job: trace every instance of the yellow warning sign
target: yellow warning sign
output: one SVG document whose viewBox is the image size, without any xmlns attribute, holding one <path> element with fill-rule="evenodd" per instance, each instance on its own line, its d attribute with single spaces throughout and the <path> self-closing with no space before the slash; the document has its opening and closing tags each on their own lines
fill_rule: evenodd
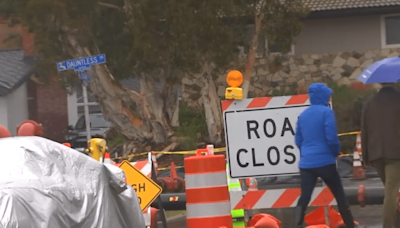
<svg viewBox="0 0 400 228">
<path fill-rule="evenodd" d="M 143 211 L 149 207 L 162 192 L 162 188 L 157 184 L 150 178 L 145 175 L 139 170 L 133 166 L 129 161 L 123 161 L 119 167 L 125 172 L 126 178 L 126 182 L 134 188 L 137 194 L 140 206 Z"/>
</svg>

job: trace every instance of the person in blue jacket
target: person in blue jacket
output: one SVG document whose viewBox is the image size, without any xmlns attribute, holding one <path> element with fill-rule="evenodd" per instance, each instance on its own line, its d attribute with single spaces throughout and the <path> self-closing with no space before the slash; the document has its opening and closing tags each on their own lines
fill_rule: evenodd
<svg viewBox="0 0 400 228">
<path fill-rule="evenodd" d="M 300 150 L 300 158 L 299 165 L 301 181 L 301 195 L 296 208 L 295 216 L 296 228 L 302 228 L 305 212 L 310 201 L 312 193 L 316 184 L 318 177 L 322 179 L 330 189 L 336 199 L 339 211 L 347 228 L 351 228 L 355 227 L 354 222 L 339 174 L 336 167 L 336 159 L 340 152 L 340 143 L 338 137 L 337 127 L 334 113 L 329 105 L 329 101 L 332 94 L 332 90 L 322 83 L 315 83 L 310 85 L 308 90 L 311 106 L 302 112 L 298 118 L 295 136 L 295 142 Z"/>
</svg>

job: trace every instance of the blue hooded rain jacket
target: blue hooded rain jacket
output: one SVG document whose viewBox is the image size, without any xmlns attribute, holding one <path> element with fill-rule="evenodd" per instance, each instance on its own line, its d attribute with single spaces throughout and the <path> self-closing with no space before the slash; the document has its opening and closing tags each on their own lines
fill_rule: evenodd
<svg viewBox="0 0 400 228">
<path fill-rule="evenodd" d="M 331 89 L 321 83 L 315 83 L 310 86 L 308 91 L 310 99 L 311 106 L 302 112 L 298 118 L 295 137 L 295 142 L 300 150 L 300 157 L 299 168 L 303 169 L 320 167 L 336 163 L 336 158 L 339 154 L 340 148 L 340 143 L 338 137 L 337 127 L 334 112 L 329 106 L 329 100 L 332 93 Z"/>
</svg>

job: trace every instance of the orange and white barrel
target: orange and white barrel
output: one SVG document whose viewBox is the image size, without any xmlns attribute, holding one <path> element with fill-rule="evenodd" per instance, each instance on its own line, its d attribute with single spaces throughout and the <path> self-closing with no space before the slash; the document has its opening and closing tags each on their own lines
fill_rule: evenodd
<svg viewBox="0 0 400 228">
<path fill-rule="evenodd" d="M 186 204 L 187 228 L 221 227 L 232 228 L 232 221 L 230 201 L 230 197 L 227 183 L 225 157 L 222 155 L 211 155 L 207 149 L 199 149 L 196 156 L 188 157 L 184 159 L 185 167 L 186 191 Z M 204 156 L 200 153 L 206 152 L 208 153 Z"/>
</svg>

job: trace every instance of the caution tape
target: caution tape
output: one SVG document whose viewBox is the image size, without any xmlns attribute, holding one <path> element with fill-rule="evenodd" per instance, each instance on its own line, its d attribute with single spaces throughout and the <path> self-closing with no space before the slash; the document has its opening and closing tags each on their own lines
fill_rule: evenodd
<svg viewBox="0 0 400 228">
<path fill-rule="evenodd" d="M 356 131 L 352 132 L 342 133 L 338 134 L 339 138 L 341 136 L 352 135 L 356 135 L 360 133 L 360 131 Z"/>
<path fill-rule="evenodd" d="M 187 151 L 177 151 L 173 152 L 167 151 L 153 151 L 151 152 L 155 154 L 172 155 L 189 155 L 193 154 L 193 155 L 197 153 L 197 150 L 189 150 Z M 143 153 L 138 153 L 129 155 L 124 157 L 116 157 L 112 159 L 126 159 L 134 157 L 143 156 L 148 154 L 148 152 L 141 152 Z M 356 135 L 361 132 L 357 131 L 354 131 L 354 132 L 341 133 L 337 135 L 339 136 Z M 221 147 L 223 148 L 216 148 L 214 149 L 214 153 L 219 153 L 224 152 L 226 151 L 226 147 Z"/>
<path fill-rule="evenodd" d="M 163 168 L 158 168 L 159 171 L 168 170 L 170 170 L 170 167 L 167 167 Z M 184 166 L 175 166 L 176 169 L 180 168 L 184 168 Z"/>
</svg>

